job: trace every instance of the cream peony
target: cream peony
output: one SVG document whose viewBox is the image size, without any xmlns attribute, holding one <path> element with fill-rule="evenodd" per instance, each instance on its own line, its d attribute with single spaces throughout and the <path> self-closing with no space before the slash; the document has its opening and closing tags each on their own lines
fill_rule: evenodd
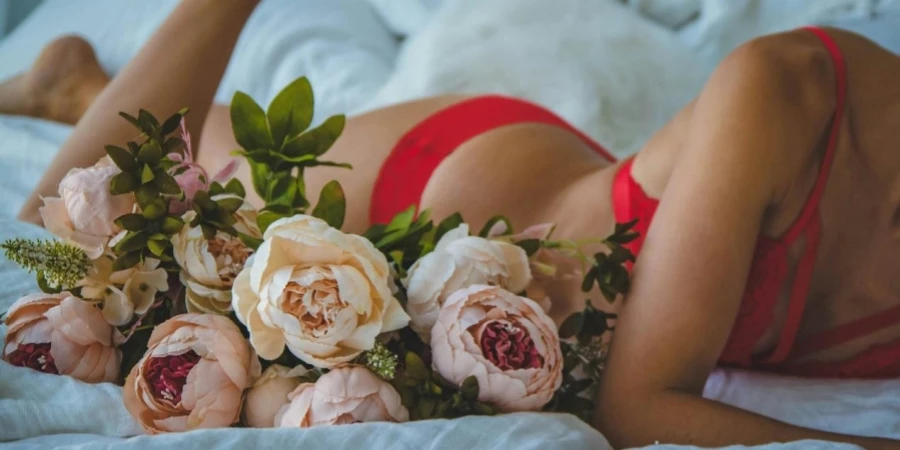
<svg viewBox="0 0 900 450">
<path fill-rule="evenodd" d="M 460 386 L 468 376 L 476 376 L 479 386 L 479 400 L 497 406 L 502 412 L 537 411 L 549 402 L 562 380 L 563 363 L 557 329 L 553 322 L 534 301 L 508 292 L 501 288 L 481 285 L 457 291 L 448 298 L 432 330 L 431 345 L 434 369 L 445 379 Z"/>
<path fill-rule="evenodd" d="M 392 294 L 390 269 L 384 256 L 364 237 L 341 232 L 319 219 L 304 214 L 275 221 L 264 234 L 265 241 L 235 281 L 233 293 L 233 307 L 239 319 L 249 329 L 251 343 L 262 358 L 273 360 L 280 356 L 285 346 L 300 359 L 317 367 L 330 368 L 353 359 L 362 352 L 372 348 L 378 334 L 403 328 L 410 320 Z"/>
<path fill-rule="evenodd" d="M 28 367 L 42 372 L 66 375 L 89 383 L 115 382 L 118 377 L 122 353 L 115 347 L 122 341 L 122 334 L 105 322 L 99 310 L 92 305 L 66 292 L 58 294 L 33 294 L 20 298 L 9 308 L 6 323 L 8 328 L 2 355 L 4 360 L 15 366 Z"/>
<path fill-rule="evenodd" d="M 123 389 L 123 397 L 126 408 L 147 433 L 176 432 L 205 428 L 228 427 L 238 421 L 242 403 L 242 393 L 260 374 L 259 361 L 235 324 L 225 317 L 216 315 L 181 314 L 155 326 L 148 343 L 148 350 L 127 377 Z"/>
<path fill-rule="evenodd" d="M 353 423 L 386 421 L 391 422 L 405 422 L 409 420 L 409 414 L 406 408 L 402 405 L 400 396 L 392 386 L 362 366 L 346 365 L 334 369 L 322 376 L 314 383 L 302 383 L 288 396 L 290 403 L 282 407 L 275 418 L 275 424 L 279 427 L 296 427 L 305 428 L 323 425 L 336 425 Z"/>
<path fill-rule="evenodd" d="M 59 197 L 43 198 L 44 206 L 39 209 L 46 230 L 83 249 L 91 259 L 97 259 L 103 254 L 110 239 L 120 231 L 113 221 L 119 217 L 132 212 L 135 207 L 134 194 L 110 195 L 110 180 L 121 172 L 109 157 L 103 157 L 92 167 L 71 169 L 59 184 Z"/>
<path fill-rule="evenodd" d="M 92 268 L 86 277 L 77 284 L 82 288 L 81 295 L 87 299 L 102 301 L 102 314 L 106 321 L 115 326 L 125 325 L 133 319 L 134 314 L 145 314 L 153 304 L 158 292 L 164 292 L 168 290 L 168 275 L 164 269 L 159 267 L 160 261 L 149 257 L 134 267 L 114 272 L 112 270 L 113 262 L 111 258 L 104 256 L 92 262 Z"/>
<path fill-rule="evenodd" d="M 407 310 L 411 318 L 410 326 L 426 343 L 429 341 L 431 329 L 437 319 L 441 307 L 449 296 L 457 290 L 478 284 L 498 286 L 516 293 L 523 292 L 531 280 L 528 257 L 523 249 L 510 243 L 473 236 L 469 236 L 468 226 L 464 224 L 447 233 L 439 241 L 434 251 L 419 260 L 410 268 L 405 283 L 407 290 Z"/>
<path fill-rule="evenodd" d="M 298 366 L 292 369 L 275 364 L 266 369 L 246 393 L 244 402 L 243 415 L 243 423 L 250 427 L 261 428 L 274 427 L 274 419 L 280 409 L 289 403 L 288 395 L 301 384 L 301 377 L 308 372 L 303 366 Z"/>
<path fill-rule="evenodd" d="M 234 281 L 252 252 L 240 239 L 221 231 L 212 239 L 205 238 L 200 227 L 185 227 L 172 238 L 174 256 L 181 270 L 180 275 L 181 282 L 186 288 L 187 311 L 218 314 L 226 314 L 231 311 L 232 289 Z M 255 238 L 263 237 L 256 224 L 257 211 L 245 201 L 235 214 L 237 222 L 234 226 L 239 232 Z M 187 224 L 197 215 L 194 211 L 189 211 L 182 217 Z M 228 197 L 240 198 L 227 193 L 211 198 L 217 200 Z"/>
</svg>

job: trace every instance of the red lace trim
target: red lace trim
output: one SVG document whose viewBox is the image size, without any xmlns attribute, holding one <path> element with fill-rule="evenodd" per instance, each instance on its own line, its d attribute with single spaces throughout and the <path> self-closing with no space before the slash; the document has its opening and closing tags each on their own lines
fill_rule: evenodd
<svg viewBox="0 0 900 450">
<path fill-rule="evenodd" d="M 731 333 L 723 351 L 720 356 L 720 362 L 730 365 L 745 367 L 753 366 L 753 349 L 774 321 L 774 312 L 787 271 L 788 248 L 782 241 L 760 236 L 756 247 L 743 298 Z"/>
</svg>

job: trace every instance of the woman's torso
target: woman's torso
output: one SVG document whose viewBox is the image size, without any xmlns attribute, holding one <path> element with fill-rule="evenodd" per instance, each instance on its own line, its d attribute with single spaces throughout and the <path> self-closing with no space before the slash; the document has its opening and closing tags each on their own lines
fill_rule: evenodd
<svg viewBox="0 0 900 450">
<path fill-rule="evenodd" d="M 893 260 L 900 251 L 900 132 L 900 83 L 896 83 L 900 60 L 859 37 L 831 32 L 846 58 L 849 81 L 846 108 L 842 118 L 833 163 L 819 207 L 822 228 L 809 290 L 797 340 L 865 316 L 869 316 L 900 303 L 900 265 Z M 610 198 L 617 163 L 610 165 L 565 129 L 541 124 L 519 124 L 488 131 L 466 142 L 440 165 L 427 185 L 423 203 L 439 216 L 459 210 L 474 224 L 495 213 L 504 213 L 521 225 L 549 221 L 560 223 L 557 235 L 576 239 L 606 235 L 615 223 Z M 365 229 L 371 192 L 381 166 L 399 139 L 420 121 L 464 97 L 442 97 L 391 107 L 351 119 L 343 136 L 328 155 L 330 159 L 354 164 L 353 172 L 328 169 L 310 171 L 307 177 L 311 198 L 326 181 L 336 177 L 343 183 L 348 199 L 348 225 L 352 232 Z M 692 116 L 690 104 L 652 138 L 633 161 L 632 176 L 652 198 L 662 197 Z M 800 214 L 818 177 L 825 145 L 823 138 L 822 148 L 810 153 L 809 161 L 796 173 L 783 200 L 771 208 L 762 225 L 763 235 L 773 238 L 781 236 Z M 795 268 L 803 254 L 803 241 L 788 248 L 786 281 L 779 287 L 771 324 L 754 346 L 754 353 L 762 354 L 774 347 L 784 326 Z M 900 324 L 809 356 L 816 360 L 843 360 L 858 354 L 873 344 L 900 339 Z M 568 282 L 550 289 L 560 297 L 575 297 L 578 287 Z M 563 317 L 573 305 L 555 305 L 554 317 Z M 811 40 L 797 51 L 809 51 L 820 43 Z"/>
</svg>

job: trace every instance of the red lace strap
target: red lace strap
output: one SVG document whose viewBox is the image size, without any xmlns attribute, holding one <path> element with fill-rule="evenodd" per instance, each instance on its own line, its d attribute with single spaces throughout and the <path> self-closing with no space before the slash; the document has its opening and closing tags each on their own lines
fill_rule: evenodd
<svg viewBox="0 0 900 450">
<path fill-rule="evenodd" d="M 413 205 L 418 205 L 427 182 L 440 163 L 463 143 L 481 134 L 504 126 L 523 123 L 539 123 L 557 126 L 574 134 L 601 156 L 612 162 L 616 159 L 599 144 L 552 112 L 538 105 L 518 99 L 493 95 L 465 100 L 435 113 L 414 127 L 401 138 L 383 164 L 374 186 L 369 214 L 371 224 L 385 224 L 398 213 Z"/>
<path fill-rule="evenodd" d="M 808 26 L 806 29 L 819 38 L 828 51 L 833 62 L 836 80 L 836 104 L 831 124 L 828 142 L 816 183 L 799 217 L 781 239 L 784 245 L 790 245 L 801 235 L 806 234 L 804 254 L 799 262 L 792 288 L 784 327 L 774 350 L 760 362 L 767 364 L 776 365 L 785 361 L 791 355 L 803 315 L 810 286 L 817 253 L 821 226 L 818 206 L 825 189 L 836 151 L 846 99 L 847 83 L 846 65 L 842 54 L 836 43 L 823 29 Z"/>
<path fill-rule="evenodd" d="M 851 322 L 806 338 L 798 343 L 792 353 L 793 357 L 797 358 L 840 345 L 896 324 L 900 323 L 900 304 L 886 310 Z"/>
<path fill-rule="evenodd" d="M 784 243 L 788 245 L 797 239 L 817 214 L 817 208 L 825 189 L 833 161 L 839 135 L 841 122 L 845 106 L 847 86 L 846 64 L 840 49 L 834 41 L 823 29 L 815 27 L 804 28 L 819 38 L 830 54 L 833 63 L 836 80 L 836 104 L 826 151 L 821 164 L 820 172 L 813 190 L 802 212 L 796 221 L 782 238 Z"/>
</svg>

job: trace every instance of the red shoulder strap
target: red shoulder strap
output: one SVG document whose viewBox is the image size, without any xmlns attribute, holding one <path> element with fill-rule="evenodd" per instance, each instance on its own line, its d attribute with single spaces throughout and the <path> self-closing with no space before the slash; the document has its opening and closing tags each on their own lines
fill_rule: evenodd
<svg viewBox="0 0 900 450">
<path fill-rule="evenodd" d="M 821 41 L 828 51 L 833 62 L 836 81 L 836 105 L 830 129 L 830 133 L 825 153 L 821 165 L 820 172 L 813 190 L 801 214 L 788 231 L 782 238 L 785 243 L 789 244 L 799 237 L 810 222 L 817 214 L 817 208 L 825 189 L 839 138 L 841 121 L 845 107 L 847 83 L 846 63 L 840 49 L 834 41 L 823 29 L 815 27 L 806 27 L 805 29 L 813 33 Z"/>
<path fill-rule="evenodd" d="M 821 228 L 818 206 L 825 189 L 835 154 L 846 100 L 847 82 L 846 65 L 842 54 L 836 43 L 823 29 L 808 26 L 806 29 L 818 37 L 830 54 L 834 67 L 836 82 L 836 105 L 831 124 L 828 142 L 816 183 L 799 217 L 781 239 L 784 245 L 791 245 L 800 235 L 806 234 L 805 250 L 796 271 L 791 291 L 785 323 L 778 342 L 772 353 L 762 360 L 763 364 L 777 365 L 783 362 L 793 354 L 793 349 L 805 308 L 817 253 Z"/>
<path fill-rule="evenodd" d="M 552 112 L 535 104 L 518 99 L 496 95 L 477 97 L 455 104 L 436 113 L 422 121 L 401 138 L 383 164 L 374 185 L 369 214 L 371 224 L 383 224 L 388 222 L 396 215 L 412 205 L 418 205 L 427 182 L 440 163 L 463 143 L 483 133 L 503 126 L 521 123 L 539 123 L 557 126 L 573 133 L 600 155 L 610 161 L 616 161 L 613 156 L 589 137 Z"/>
</svg>

